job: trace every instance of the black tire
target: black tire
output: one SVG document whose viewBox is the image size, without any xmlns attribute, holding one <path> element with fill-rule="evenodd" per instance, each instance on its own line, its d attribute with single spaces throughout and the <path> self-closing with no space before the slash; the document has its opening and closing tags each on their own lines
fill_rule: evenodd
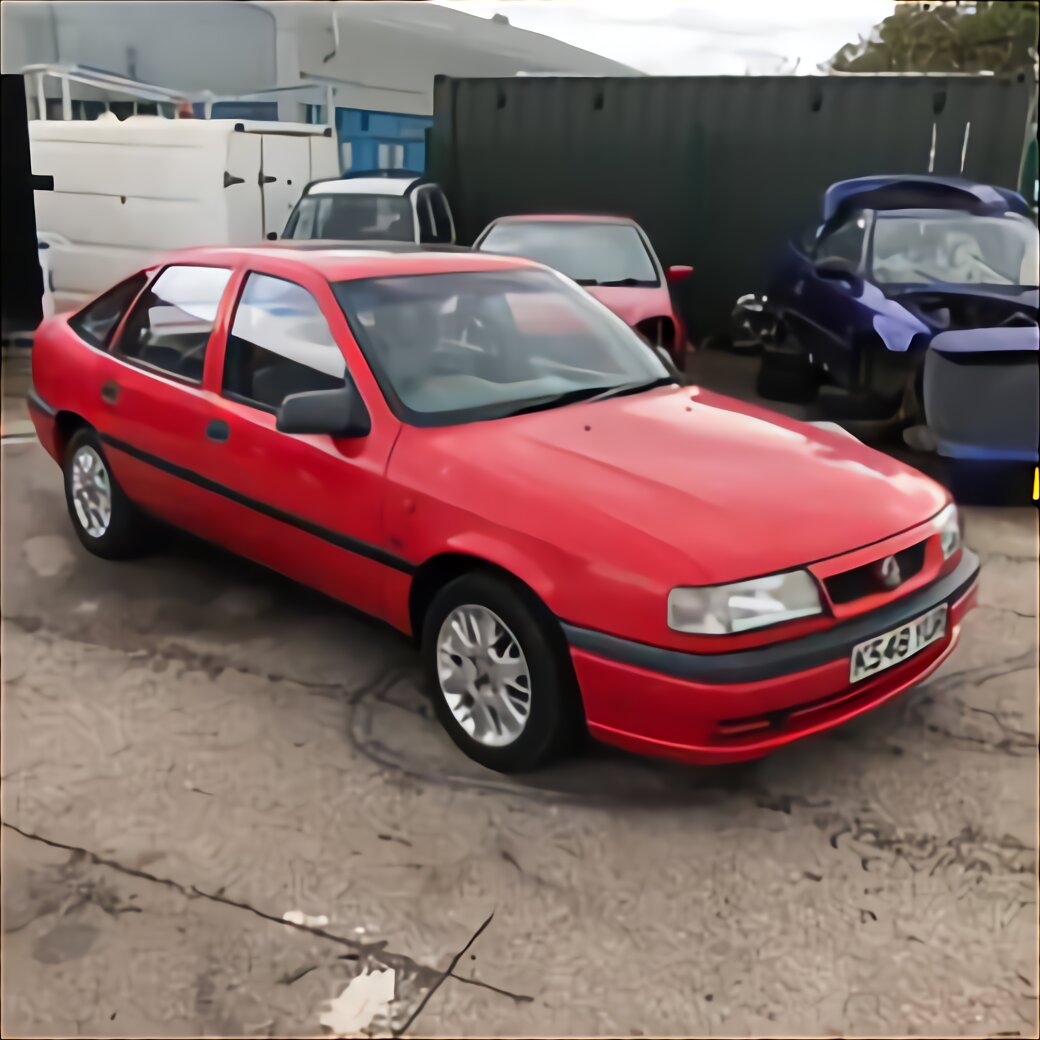
<svg viewBox="0 0 1040 1040">
<path fill-rule="evenodd" d="M 806 354 L 800 350 L 781 350 L 765 349 L 762 353 L 756 384 L 756 391 L 759 396 L 769 400 L 791 403 L 810 403 L 816 398 L 820 384 L 820 375 Z"/>
<path fill-rule="evenodd" d="M 127 497 L 113 475 L 97 434 L 93 429 L 86 427 L 75 432 L 67 445 L 63 461 L 64 484 L 67 507 L 73 527 L 81 543 L 91 553 L 105 559 L 125 559 L 140 555 L 147 548 L 148 521 Z M 108 483 L 110 503 L 110 518 L 102 533 L 92 534 L 86 527 L 77 510 L 73 491 L 74 473 L 77 457 L 87 448 L 104 468 Z"/>
<path fill-rule="evenodd" d="M 438 718 L 456 745 L 470 758 L 490 769 L 505 773 L 531 771 L 571 751 L 584 726 L 581 702 L 563 635 L 553 617 L 526 587 L 502 577 L 476 571 L 458 577 L 437 592 L 425 614 L 422 627 L 421 656 L 425 679 Z M 497 615 L 517 641 L 527 663 L 530 684 L 527 720 L 517 738 L 503 746 L 490 746 L 470 736 L 452 713 L 438 676 L 438 639 L 443 622 L 456 608 L 466 605 L 481 606 Z"/>
</svg>

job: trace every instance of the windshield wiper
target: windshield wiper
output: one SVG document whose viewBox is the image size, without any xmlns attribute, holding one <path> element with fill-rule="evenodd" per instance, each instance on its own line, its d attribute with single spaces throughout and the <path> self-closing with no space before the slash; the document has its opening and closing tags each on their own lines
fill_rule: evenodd
<svg viewBox="0 0 1040 1040">
<path fill-rule="evenodd" d="M 651 285 L 655 284 L 654 282 L 646 281 L 630 277 L 620 279 L 610 280 L 584 279 L 580 278 L 573 279 L 579 286 L 624 287 L 628 287 L 644 285 Z"/>
<path fill-rule="evenodd" d="M 591 395 L 609 391 L 615 388 L 583 387 L 561 393 L 524 402 L 514 409 L 509 410 L 501 414 L 498 418 L 504 418 L 557 407 L 586 399 Z"/>
<path fill-rule="evenodd" d="M 609 398 L 643 391 L 674 383 L 674 378 L 670 376 L 663 376 L 650 380 L 643 380 L 606 387 L 587 387 L 579 388 L 562 393 L 525 402 L 516 408 L 503 413 L 497 418 L 504 418 L 553 408 L 579 402 L 589 403 Z"/>
<path fill-rule="evenodd" d="M 671 384 L 676 381 L 670 376 L 663 376 L 650 380 L 636 381 L 606 389 L 586 399 L 584 403 L 590 403 L 611 398 L 644 391 Z"/>
</svg>

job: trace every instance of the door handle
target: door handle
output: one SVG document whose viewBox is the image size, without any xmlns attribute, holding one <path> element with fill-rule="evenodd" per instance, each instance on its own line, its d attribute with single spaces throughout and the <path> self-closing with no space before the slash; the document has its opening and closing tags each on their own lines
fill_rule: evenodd
<svg viewBox="0 0 1040 1040">
<path fill-rule="evenodd" d="M 231 436 L 231 427 L 222 419 L 211 419 L 206 424 L 206 436 L 212 441 L 219 441 L 223 443 Z"/>
<path fill-rule="evenodd" d="M 118 399 L 120 391 L 119 385 L 114 380 L 108 380 L 102 386 L 100 392 L 101 398 L 106 402 L 110 404 L 115 404 Z"/>
<path fill-rule="evenodd" d="M 226 421 L 220 420 L 212 420 L 208 422 L 206 429 L 206 435 L 210 440 L 218 442 L 225 442 L 229 439 L 230 433 L 230 429 Z"/>
</svg>

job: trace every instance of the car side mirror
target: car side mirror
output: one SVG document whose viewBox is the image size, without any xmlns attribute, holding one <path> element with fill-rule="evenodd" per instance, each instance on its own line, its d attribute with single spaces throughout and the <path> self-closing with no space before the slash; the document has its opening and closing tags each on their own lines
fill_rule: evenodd
<svg viewBox="0 0 1040 1040">
<path fill-rule="evenodd" d="M 278 240 L 278 233 L 273 231 L 266 233 L 266 239 L 271 241 Z"/>
<path fill-rule="evenodd" d="M 356 387 L 348 381 L 343 387 L 326 390 L 303 392 L 289 395 L 283 401 L 276 414 L 276 427 L 279 432 L 297 434 L 326 434 L 335 438 L 364 437 L 371 431 L 370 419 Z"/>
<path fill-rule="evenodd" d="M 694 273 L 694 267 L 687 265 L 672 265 L 667 268 L 666 273 L 667 281 L 671 284 L 677 284 L 689 278 Z"/>
</svg>

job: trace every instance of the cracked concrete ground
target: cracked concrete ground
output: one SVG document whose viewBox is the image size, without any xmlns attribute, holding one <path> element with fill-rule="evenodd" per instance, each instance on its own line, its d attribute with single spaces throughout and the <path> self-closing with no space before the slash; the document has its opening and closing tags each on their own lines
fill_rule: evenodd
<svg viewBox="0 0 1040 1040">
<path fill-rule="evenodd" d="M 1037 1031 L 1037 534 L 1035 509 L 967 510 L 968 540 L 985 561 L 980 600 L 957 654 L 922 687 L 844 728 L 748 766 L 703 771 L 594 748 L 578 760 L 523 780 L 502 778 L 465 761 L 442 734 L 416 688 L 416 658 L 403 638 L 352 611 L 190 539 L 174 537 L 148 560 L 116 565 L 87 556 L 67 526 L 58 471 L 36 443 L 6 443 L 3 450 L 2 1035 L 316 1035 L 322 1006 L 365 967 L 393 967 L 396 987 L 388 1028 L 416 1035 L 1035 1035 Z M 322 927 L 294 926 L 279 920 L 289 910 L 329 917 Z M 492 913 L 491 921 L 444 980 L 451 961 Z"/>
</svg>

